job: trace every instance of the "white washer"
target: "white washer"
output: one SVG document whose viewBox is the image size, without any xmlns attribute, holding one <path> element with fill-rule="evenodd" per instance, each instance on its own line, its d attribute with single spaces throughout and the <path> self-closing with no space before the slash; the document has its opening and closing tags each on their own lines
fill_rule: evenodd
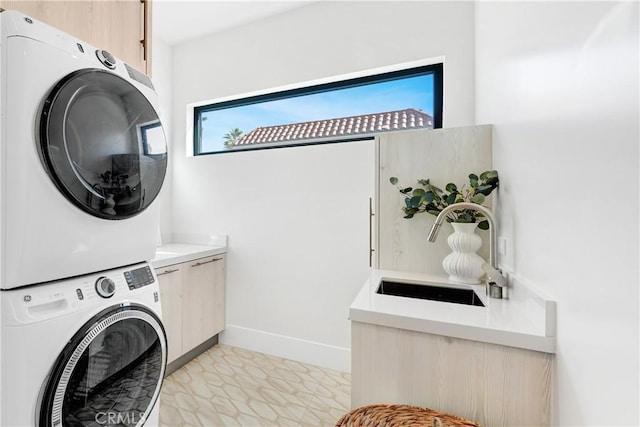
<svg viewBox="0 0 640 427">
<path fill-rule="evenodd" d="M 162 325 L 157 277 L 147 262 L 132 266 L 40 285 L 1 291 L 0 366 L 0 426 L 94 426 L 117 425 L 128 426 L 158 426 L 159 394 L 166 367 L 167 347 L 166 336 Z"/>
<path fill-rule="evenodd" d="M 9 289 L 118 267 L 152 259 L 155 251 L 159 211 L 159 203 L 152 203 L 160 191 L 165 176 L 167 161 L 166 139 L 157 112 L 157 96 L 148 77 L 109 54 L 19 12 L 5 11 L 0 14 L 1 37 L 0 42 L 0 240 L 0 288 Z"/>
</svg>

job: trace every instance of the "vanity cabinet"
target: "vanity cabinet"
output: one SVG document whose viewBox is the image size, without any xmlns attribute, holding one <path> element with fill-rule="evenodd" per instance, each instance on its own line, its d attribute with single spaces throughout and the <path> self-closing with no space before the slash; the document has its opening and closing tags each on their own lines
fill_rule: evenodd
<svg viewBox="0 0 640 427">
<path fill-rule="evenodd" d="M 224 329 L 225 321 L 226 255 L 222 254 L 193 260 L 156 269 L 161 295 L 163 322 L 167 336 L 168 344 L 168 364 L 184 356 L 195 355 L 200 352 L 200 346 L 208 342 Z"/>
<path fill-rule="evenodd" d="M 151 68 L 150 59 L 151 47 L 150 43 L 151 35 L 151 0 L 123 0 L 115 1 L 93 0 L 74 1 L 70 0 L 53 1 L 37 0 L 32 1 L 16 0 L 0 0 L 0 7 L 7 10 L 17 10 L 87 42 L 99 49 L 104 49 L 145 74 L 150 75 Z"/>
<path fill-rule="evenodd" d="M 550 425 L 550 392 L 551 388 L 552 354 L 524 349 L 352 321 L 352 398 L 351 403 L 353 408 L 381 402 L 409 404 L 426 407 L 452 413 L 474 421 L 484 426 Z"/>
</svg>

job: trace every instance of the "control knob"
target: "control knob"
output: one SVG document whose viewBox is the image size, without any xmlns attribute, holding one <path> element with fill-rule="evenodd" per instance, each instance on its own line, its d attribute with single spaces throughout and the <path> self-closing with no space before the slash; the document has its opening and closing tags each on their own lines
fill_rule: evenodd
<svg viewBox="0 0 640 427">
<path fill-rule="evenodd" d="M 116 60 L 108 51 L 104 50 L 96 50 L 96 55 L 100 62 L 108 68 L 111 69 L 115 69 L 116 67 Z"/>
<path fill-rule="evenodd" d="M 97 279 L 95 284 L 96 290 L 99 295 L 104 298 L 109 298 L 114 295 L 115 291 L 115 284 L 112 280 L 104 276 Z"/>
</svg>

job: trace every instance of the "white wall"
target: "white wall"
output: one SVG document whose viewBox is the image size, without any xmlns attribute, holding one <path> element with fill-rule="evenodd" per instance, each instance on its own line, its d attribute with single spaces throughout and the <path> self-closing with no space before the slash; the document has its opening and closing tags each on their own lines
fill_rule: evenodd
<svg viewBox="0 0 640 427">
<path fill-rule="evenodd" d="M 185 156 L 185 104 L 445 55 L 445 125 L 450 126 L 470 125 L 474 117 L 473 3 L 369 2 L 320 2 L 269 19 L 173 47 L 173 100 L 171 230 L 162 231 L 182 235 L 203 233 L 229 234 L 227 328 L 222 341 L 340 369 L 349 370 L 349 305 L 368 274 L 368 197 L 373 194 L 374 159 L 372 142 L 366 142 L 211 155 L 193 158 Z"/>
<path fill-rule="evenodd" d="M 638 211 L 639 156 L 638 3 L 590 2 L 477 2 L 476 11 L 476 110 L 478 123 L 494 123 L 494 166 L 500 171 L 499 214 L 502 224 L 500 233 L 508 238 L 509 246 L 503 265 L 558 300 L 557 356 L 555 360 L 554 425 L 567 426 L 600 425 L 639 425 L 638 340 L 639 336 Z"/>
</svg>

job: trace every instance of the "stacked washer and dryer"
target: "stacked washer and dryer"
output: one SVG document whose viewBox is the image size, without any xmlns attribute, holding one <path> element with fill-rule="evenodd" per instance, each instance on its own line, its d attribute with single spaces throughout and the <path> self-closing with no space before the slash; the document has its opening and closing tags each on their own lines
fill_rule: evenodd
<svg viewBox="0 0 640 427">
<path fill-rule="evenodd" d="M 166 366 L 166 338 L 161 320 L 158 281 L 148 262 L 154 257 L 159 213 L 158 203 L 153 203 L 163 184 L 167 162 L 166 140 L 157 112 L 157 96 L 149 78 L 106 52 L 15 11 L 0 12 L 0 279 L 0 426 L 54 426 L 157 425 L 160 389 Z"/>
</svg>

